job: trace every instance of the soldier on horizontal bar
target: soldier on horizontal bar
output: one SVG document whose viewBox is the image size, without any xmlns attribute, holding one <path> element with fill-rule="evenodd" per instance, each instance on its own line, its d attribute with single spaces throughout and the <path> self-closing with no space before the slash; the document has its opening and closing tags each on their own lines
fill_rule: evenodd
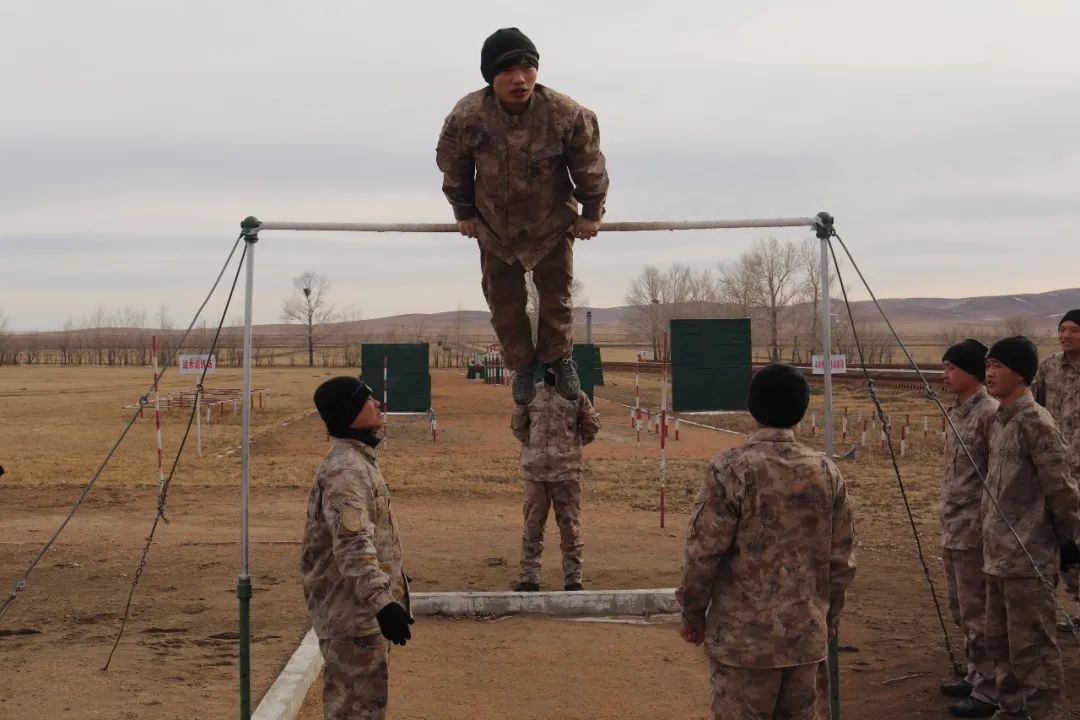
<svg viewBox="0 0 1080 720">
<path fill-rule="evenodd" d="M 532 370 L 537 363 L 548 364 L 556 371 L 556 386 L 565 399 L 576 400 L 581 386 L 571 357 L 573 321 L 572 293 L 574 240 L 594 237 L 600 229 L 608 187 L 605 158 L 599 147 L 599 128 L 595 114 L 572 99 L 536 82 L 540 55 L 532 41 L 516 28 L 503 28 L 486 38 L 481 54 L 481 72 L 488 86 L 463 97 L 446 118 L 438 142 L 436 163 L 443 174 L 443 191 L 451 206 L 461 234 L 478 240 L 481 256 L 482 286 L 507 366 L 516 373 L 511 386 L 516 404 L 527 405 L 535 393 Z M 525 275 L 530 270 L 538 292 L 539 324 L 535 346 L 527 306 Z"/>
</svg>

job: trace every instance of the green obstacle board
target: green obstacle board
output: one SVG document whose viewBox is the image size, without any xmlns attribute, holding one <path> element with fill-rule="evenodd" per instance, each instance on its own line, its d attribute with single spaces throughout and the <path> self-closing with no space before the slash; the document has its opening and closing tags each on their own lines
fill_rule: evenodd
<svg viewBox="0 0 1080 720">
<path fill-rule="evenodd" d="M 603 384 L 602 372 L 599 359 L 599 348 L 592 344 L 581 343 L 574 344 L 572 356 L 576 365 L 582 389 L 592 402 L 594 398 L 594 387 Z"/>
<path fill-rule="evenodd" d="M 388 403 L 390 412 L 427 412 L 431 407 L 431 379 L 429 369 L 429 347 L 427 343 L 364 343 L 361 349 L 361 375 L 372 388 L 377 399 L 383 401 L 384 360 L 388 371 L 389 385 Z"/>
<path fill-rule="evenodd" d="M 671 322 L 672 410 L 678 412 L 687 412 L 747 409 L 747 394 L 752 373 L 751 323 L 749 319 L 709 319 L 705 320 L 677 319 Z"/>
<path fill-rule="evenodd" d="M 573 346 L 572 357 L 577 366 L 577 371 L 582 389 L 592 402 L 593 398 L 594 387 L 603 385 L 603 378 L 599 347 L 592 344 L 579 343 Z M 542 366 L 538 365 L 533 372 L 537 382 L 542 381 Z"/>
</svg>

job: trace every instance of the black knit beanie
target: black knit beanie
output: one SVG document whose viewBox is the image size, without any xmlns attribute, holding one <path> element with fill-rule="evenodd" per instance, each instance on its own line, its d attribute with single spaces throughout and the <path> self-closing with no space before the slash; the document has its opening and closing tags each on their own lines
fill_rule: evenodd
<svg viewBox="0 0 1080 720">
<path fill-rule="evenodd" d="M 1058 325 L 1058 329 L 1060 329 L 1062 324 L 1070 321 L 1080 326 L 1080 309 L 1072 309 L 1064 314 Z"/>
<path fill-rule="evenodd" d="M 776 428 L 792 428 L 803 418 L 809 403 L 809 386 L 802 372 L 790 365 L 778 363 L 771 363 L 763 368 L 754 375 L 750 383 L 748 401 L 749 411 L 756 421 L 764 426 Z"/>
<path fill-rule="evenodd" d="M 942 361 L 951 363 L 965 372 L 975 377 L 981 381 L 985 381 L 985 362 L 988 348 L 980 342 L 971 337 L 949 347 L 942 357 Z"/>
<path fill-rule="evenodd" d="M 484 80 L 491 85 L 495 76 L 500 72 L 511 66 L 518 64 L 539 67 L 539 54 L 533 42 L 517 28 L 503 28 L 490 35 L 484 42 L 481 54 L 481 72 Z"/>
<path fill-rule="evenodd" d="M 1001 339 L 993 344 L 987 354 L 985 358 L 997 360 L 1021 376 L 1027 385 L 1031 385 L 1038 370 L 1039 358 L 1037 346 L 1025 336 L 1020 335 Z"/>
<path fill-rule="evenodd" d="M 314 402 L 321 418 L 326 425 L 328 431 L 331 435 L 340 436 L 356 418 L 372 393 L 371 389 L 361 378 L 346 376 L 338 376 L 324 382 L 314 392 Z"/>
</svg>

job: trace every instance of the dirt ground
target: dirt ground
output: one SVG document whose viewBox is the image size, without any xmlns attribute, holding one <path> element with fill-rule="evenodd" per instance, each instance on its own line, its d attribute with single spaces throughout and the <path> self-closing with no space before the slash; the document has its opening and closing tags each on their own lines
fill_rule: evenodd
<svg viewBox="0 0 1080 720">
<path fill-rule="evenodd" d="M 207 454 L 198 460 L 187 450 L 170 495 L 170 524 L 160 526 L 124 638 L 109 673 L 100 670 L 109 651 L 157 500 L 150 423 L 138 424 L 123 451 L 0 624 L 0 718 L 197 718 L 236 715 L 237 457 L 223 454 L 237 444 L 238 423 L 228 418 L 207 428 Z M 496 622 L 421 619 L 413 643 L 392 655 L 392 718 L 600 718 L 705 717 L 708 697 L 705 659 L 678 639 L 673 625 L 609 625 L 517 617 Z M 407 563 L 417 590 L 505 589 L 515 580 L 520 530 L 519 487 L 514 471 L 515 444 L 507 429 L 509 390 L 469 383 L 451 371 L 433 373 L 441 437 L 431 444 L 425 419 L 393 417 L 383 462 L 402 527 Z M 858 719 L 945 717 L 934 685 L 948 670 L 939 630 L 892 475 L 879 458 L 861 457 L 844 465 L 857 515 L 859 571 L 841 628 L 843 717 Z M 126 419 L 120 401 L 139 394 L 145 374 L 128 371 L 0 368 L 0 461 L 9 471 L 0 484 L 0 590 L 6 594 L 70 506 Z M 265 691 L 307 628 L 298 572 L 298 546 L 311 474 L 325 448 L 325 435 L 308 412 L 310 392 L 328 373 L 303 369 L 256 370 L 255 385 L 273 390 L 273 403 L 256 414 L 252 499 L 253 691 L 256 699 Z M 671 587 L 677 583 L 682 530 L 707 457 L 739 440 L 735 435 L 684 426 L 680 442 L 669 445 L 668 526 L 660 530 L 657 510 L 658 462 L 655 436 L 637 446 L 623 408 L 599 399 L 606 429 L 588 453 L 585 499 L 586 582 L 594 588 Z M 939 592 L 943 592 L 936 532 L 936 461 L 929 452 L 904 458 L 910 496 Z M 1068 685 L 1080 683 L 1080 647 L 1062 633 Z M 549 587 L 558 586 L 558 561 L 549 551 L 542 581 Z M 170 418 L 166 424 L 167 453 L 182 429 Z M 317 697 L 313 697 L 304 717 L 318 717 Z"/>
</svg>

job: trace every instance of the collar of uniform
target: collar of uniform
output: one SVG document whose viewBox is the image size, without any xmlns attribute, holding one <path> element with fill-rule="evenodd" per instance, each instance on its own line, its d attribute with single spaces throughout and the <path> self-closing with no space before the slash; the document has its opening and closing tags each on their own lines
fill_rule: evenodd
<svg viewBox="0 0 1080 720">
<path fill-rule="evenodd" d="M 357 450 L 369 460 L 373 464 L 378 465 L 378 453 L 376 449 L 359 440 L 351 438 L 332 438 L 332 442 L 344 443 Z"/>
<path fill-rule="evenodd" d="M 523 112 L 519 114 L 511 113 L 503 107 L 501 103 L 492 91 L 490 95 L 491 100 L 494 104 L 499 114 L 508 125 L 519 125 L 527 121 L 539 101 L 540 91 L 543 87 L 539 84 L 535 84 L 533 92 L 529 99 L 529 103 Z"/>
<path fill-rule="evenodd" d="M 792 429 L 772 428 L 760 428 L 748 434 L 747 443 L 768 442 L 795 442 L 794 432 Z"/>
<path fill-rule="evenodd" d="M 1080 372 L 1080 355 L 1076 361 L 1070 361 L 1067 354 L 1063 351 L 1058 353 L 1060 365 L 1065 368 L 1070 368 L 1076 371 Z"/>
<path fill-rule="evenodd" d="M 997 411 L 998 417 L 1001 423 L 1007 423 L 1018 413 L 1022 410 L 1036 403 L 1030 391 L 1027 391 L 1022 395 L 1010 406 L 999 406 Z"/>
<path fill-rule="evenodd" d="M 978 404 L 989 398 L 987 391 L 981 386 L 972 396 L 962 403 L 957 403 L 953 405 L 953 409 L 958 417 L 965 417 Z"/>
</svg>

